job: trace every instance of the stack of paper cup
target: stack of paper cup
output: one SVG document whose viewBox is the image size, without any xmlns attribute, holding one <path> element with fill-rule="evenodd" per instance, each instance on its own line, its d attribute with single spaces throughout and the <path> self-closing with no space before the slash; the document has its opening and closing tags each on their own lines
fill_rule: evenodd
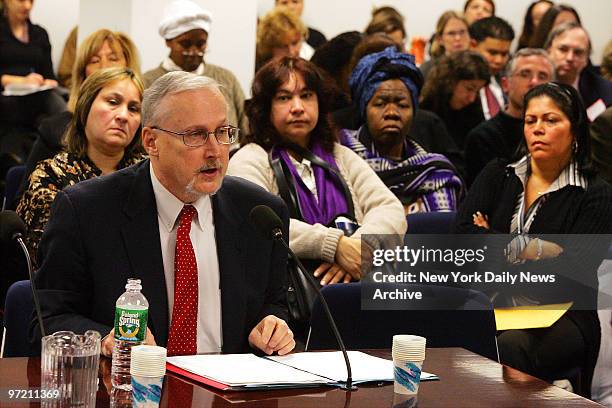
<svg viewBox="0 0 612 408">
<path fill-rule="evenodd" d="M 159 406 L 160 401 L 164 375 L 166 370 L 166 361 L 167 351 L 165 348 L 157 346 L 142 345 L 131 348 L 131 363 L 130 370 L 132 381 L 133 407 L 142 408 L 154 408 Z"/>
<path fill-rule="evenodd" d="M 426 340 L 424 337 L 412 335 L 393 335 L 392 355 L 394 363 L 394 393 L 413 395 L 417 393 L 420 382 L 421 373 L 421 369 L 425 356 Z"/>
</svg>

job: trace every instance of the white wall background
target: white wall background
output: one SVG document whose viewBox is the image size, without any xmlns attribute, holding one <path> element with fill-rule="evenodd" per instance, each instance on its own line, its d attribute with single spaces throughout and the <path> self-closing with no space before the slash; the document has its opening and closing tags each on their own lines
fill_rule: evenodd
<svg viewBox="0 0 612 408">
<path fill-rule="evenodd" d="M 103 27 L 125 30 L 139 47 L 143 71 L 154 68 L 167 53 L 167 48 L 156 30 L 162 11 L 169 0 L 37 0 L 34 5 L 32 21 L 46 28 L 49 33 L 52 45 L 54 66 L 58 64 L 66 37 L 78 20 L 81 7 L 81 23 L 87 33 Z M 209 48 L 205 58 L 209 62 L 226 67 L 235 73 L 247 95 L 253 75 L 255 48 L 256 16 L 264 14 L 272 7 L 274 0 L 193 0 L 213 13 L 213 24 L 209 39 Z M 345 31 L 365 29 L 373 6 L 390 5 L 397 8 L 406 18 L 406 27 L 410 36 L 428 36 L 433 32 L 438 16 L 447 9 L 461 9 L 465 0 L 434 0 L 427 2 L 420 0 L 306 0 L 303 18 L 307 24 L 320 30 L 329 38 Z M 577 9 L 592 38 L 594 51 L 592 58 L 594 63 L 599 64 L 604 46 L 612 37 L 612 0 L 562 0 Z M 521 30 L 524 13 L 531 0 L 497 0 L 497 15 L 509 21 L 513 26 L 518 36 Z"/>
<path fill-rule="evenodd" d="M 129 35 L 138 47 L 143 72 L 156 67 L 168 53 L 164 40 L 158 34 L 158 24 L 165 6 L 171 0 L 38 0 L 34 4 L 31 18 L 33 22 L 42 26 L 48 31 L 51 40 L 53 61 L 56 71 L 65 41 L 72 28 L 80 22 L 79 41 L 95 30 L 105 28 L 122 31 Z M 192 0 L 211 11 L 213 17 L 212 28 L 209 34 L 208 50 L 205 57 L 208 62 L 230 69 L 237 76 L 244 90 L 249 90 L 254 70 L 257 3 L 253 0 Z"/>
</svg>

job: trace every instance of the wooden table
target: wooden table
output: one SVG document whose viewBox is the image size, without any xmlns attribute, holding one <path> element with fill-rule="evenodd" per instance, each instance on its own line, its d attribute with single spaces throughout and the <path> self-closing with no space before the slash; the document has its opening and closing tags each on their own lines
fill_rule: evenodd
<svg viewBox="0 0 612 408">
<path fill-rule="evenodd" d="M 437 374 L 441 380 L 421 383 L 418 395 L 418 407 L 595 407 L 600 405 L 535 378 L 460 348 L 428 349 L 423 370 Z M 191 406 L 200 408 L 215 407 L 284 407 L 288 408 L 309 407 L 321 408 L 330 407 L 373 408 L 377 407 L 404 408 L 415 407 L 416 400 L 405 400 L 394 394 L 393 383 L 361 385 L 357 391 L 348 393 L 338 389 L 327 387 L 312 389 L 236 392 L 218 392 L 172 374 L 167 374 L 161 407 L 189 407 L 179 401 L 183 398 L 191 399 Z M 40 386 L 40 358 L 6 358 L 0 360 L 0 390 L 5 393 L 8 388 L 36 388 Z M 97 408 L 110 406 L 110 360 L 103 358 L 100 365 L 100 386 L 97 396 Z M 39 407 L 39 402 L 9 403 L 3 395 L 0 400 L 1 407 Z M 390 352 L 382 350 L 364 350 L 371 354 L 390 359 Z"/>
</svg>

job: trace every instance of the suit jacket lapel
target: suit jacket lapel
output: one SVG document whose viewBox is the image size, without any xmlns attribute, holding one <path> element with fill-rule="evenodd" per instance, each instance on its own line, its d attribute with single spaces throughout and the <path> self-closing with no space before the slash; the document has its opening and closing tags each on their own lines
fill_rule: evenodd
<svg viewBox="0 0 612 408">
<path fill-rule="evenodd" d="M 131 268 L 136 278 L 141 279 L 143 288 L 143 292 L 149 303 L 149 324 L 158 344 L 163 346 L 167 343 L 168 329 L 168 303 L 162 257 L 156 203 L 150 179 L 150 168 L 148 160 L 139 165 L 128 199 L 124 206 L 125 220 L 121 228 L 122 236 Z"/>
<path fill-rule="evenodd" d="M 238 211 L 232 211 L 233 205 L 230 197 L 224 194 L 222 187 L 212 198 L 213 211 L 220 276 L 223 337 L 223 352 L 240 352 L 244 347 L 244 342 L 248 333 L 244 333 L 245 329 L 246 309 L 245 262 L 242 258 L 241 239 L 241 225 L 245 220 L 237 218 Z"/>
</svg>

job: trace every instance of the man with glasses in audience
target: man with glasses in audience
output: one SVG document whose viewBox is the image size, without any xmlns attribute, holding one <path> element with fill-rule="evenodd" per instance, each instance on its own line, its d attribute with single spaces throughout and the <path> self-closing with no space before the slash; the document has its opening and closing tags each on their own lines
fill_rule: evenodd
<svg viewBox="0 0 612 408">
<path fill-rule="evenodd" d="M 80 333 L 92 329 L 106 336 L 102 342 L 102 354 L 110 356 L 114 344 L 113 327 L 116 300 L 123 292 L 128 278 L 139 278 L 150 307 L 146 343 L 166 346 L 170 355 L 195 354 L 210 352 L 240 353 L 257 349 L 267 354 L 286 354 L 294 348 L 293 334 L 286 324 L 286 251 L 277 243 L 266 239 L 249 223 L 249 213 L 255 205 L 268 205 L 283 219 L 283 233 L 288 237 L 288 210 L 281 199 L 243 179 L 226 176 L 230 145 L 236 140 L 240 131 L 227 120 L 227 105 L 216 81 L 207 77 L 176 71 L 164 75 L 145 91 L 142 109 L 142 140 L 150 159 L 111 175 L 80 183 L 58 193 L 39 250 L 40 267 L 36 278 L 47 334 L 64 329 Z M 34 321 L 32 337 L 40 343 L 40 332 Z"/>
<path fill-rule="evenodd" d="M 159 66 L 143 74 L 145 87 L 149 87 L 156 79 L 169 72 L 181 70 L 213 78 L 222 85 L 222 91 L 227 101 L 229 110 L 228 115 L 230 122 L 236 123 L 243 133 L 248 131 L 248 123 L 244 111 L 244 93 L 235 75 L 227 69 L 205 62 L 204 58 L 212 21 L 211 13 L 189 0 L 174 0 L 164 10 L 164 14 L 159 25 L 159 33 L 165 40 L 166 44 L 170 50 L 169 56 L 165 58 Z"/>
<path fill-rule="evenodd" d="M 500 111 L 496 116 L 474 128 L 467 136 L 465 153 L 466 157 L 468 184 L 472 183 L 478 174 L 488 162 L 496 158 L 509 159 L 514 154 L 523 135 L 523 100 L 526 93 L 535 86 L 553 80 L 555 76 L 555 67 L 544 49 L 525 48 L 518 51 L 508 63 L 501 78 L 501 85 L 508 98 L 508 102 L 504 110 Z"/>
<path fill-rule="evenodd" d="M 556 67 L 558 81 L 574 87 L 579 91 L 587 110 L 587 114 L 591 122 L 608 107 L 612 105 L 612 83 L 601 77 L 597 70 L 590 64 L 589 57 L 591 50 L 591 42 L 587 31 L 577 23 L 569 22 L 557 26 L 551 31 L 545 44 L 546 48 Z"/>
</svg>

